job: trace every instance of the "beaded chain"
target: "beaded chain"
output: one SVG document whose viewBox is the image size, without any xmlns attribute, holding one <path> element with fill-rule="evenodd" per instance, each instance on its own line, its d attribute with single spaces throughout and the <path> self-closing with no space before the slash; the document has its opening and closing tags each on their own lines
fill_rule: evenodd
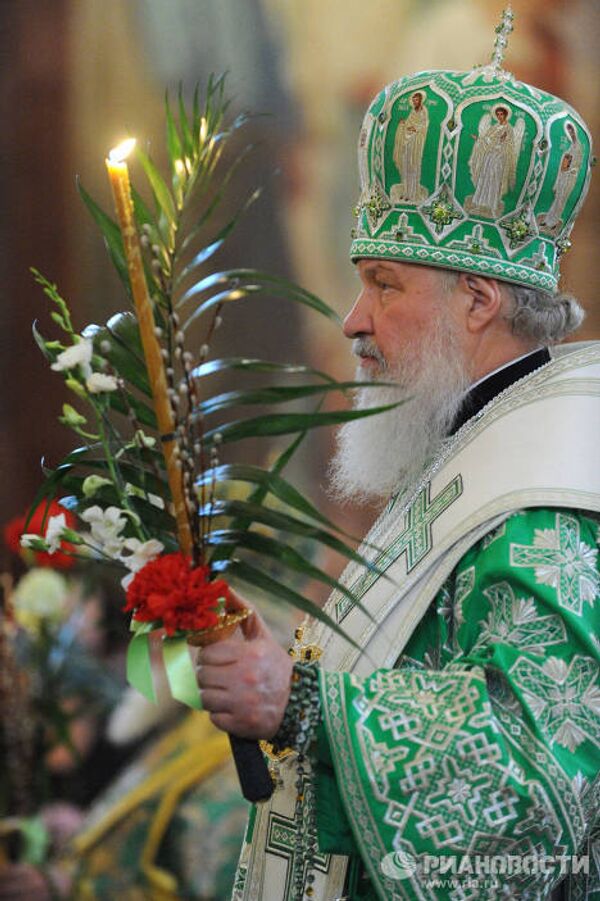
<svg viewBox="0 0 600 901">
<path fill-rule="evenodd" d="M 302 901 L 303 897 L 312 898 L 314 891 L 314 865 L 317 852 L 316 802 L 313 772 L 307 753 L 314 739 L 321 717 L 318 668 L 314 664 L 306 664 L 296 662 L 292 672 L 290 698 L 279 730 L 271 741 L 275 751 L 291 749 L 297 752 L 296 798 L 294 814 L 295 832 L 295 842 L 292 873 L 292 896 L 295 901 Z"/>
<path fill-rule="evenodd" d="M 290 696 L 280 728 L 271 741 L 275 750 L 280 751 L 289 748 L 303 755 L 308 749 L 314 737 L 321 718 L 321 706 L 320 701 L 318 668 L 314 665 L 295 662 L 292 672 Z"/>
</svg>

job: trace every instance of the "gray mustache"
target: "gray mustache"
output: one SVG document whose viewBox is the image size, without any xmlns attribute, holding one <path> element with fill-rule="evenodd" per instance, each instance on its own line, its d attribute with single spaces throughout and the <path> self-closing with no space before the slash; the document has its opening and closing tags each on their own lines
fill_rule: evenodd
<svg viewBox="0 0 600 901">
<path fill-rule="evenodd" d="M 370 356 L 376 359 L 382 366 L 386 366 L 386 360 L 373 339 L 372 338 L 354 338 L 352 345 L 352 351 L 355 356 Z"/>
</svg>

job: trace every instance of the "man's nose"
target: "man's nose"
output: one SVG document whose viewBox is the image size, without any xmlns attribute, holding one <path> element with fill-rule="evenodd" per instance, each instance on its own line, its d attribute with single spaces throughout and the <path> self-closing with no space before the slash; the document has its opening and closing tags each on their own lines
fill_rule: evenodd
<svg viewBox="0 0 600 901">
<path fill-rule="evenodd" d="M 373 335 L 373 324 L 370 305 L 367 291 L 363 289 L 356 300 L 352 308 L 346 317 L 343 324 L 343 332 L 346 337 L 352 339 L 362 335 Z"/>
</svg>

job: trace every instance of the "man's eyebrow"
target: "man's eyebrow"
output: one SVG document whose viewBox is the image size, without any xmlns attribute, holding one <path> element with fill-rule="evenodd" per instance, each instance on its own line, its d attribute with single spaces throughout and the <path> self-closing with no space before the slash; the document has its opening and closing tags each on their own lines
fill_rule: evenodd
<svg viewBox="0 0 600 901">
<path fill-rule="evenodd" d="M 363 271 L 369 272 L 378 269 L 382 268 L 388 271 L 393 271 L 393 267 L 386 263 L 386 261 L 377 259 L 366 261 L 366 265 L 363 267 Z M 356 267 L 356 271 L 359 271 L 358 267 Z"/>
<path fill-rule="evenodd" d="M 377 261 L 373 261 L 373 265 L 366 268 L 365 271 L 372 276 L 381 273 L 392 276 L 395 278 L 399 278 L 399 273 L 396 268 L 387 264 L 383 261 L 375 260 Z"/>
</svg>

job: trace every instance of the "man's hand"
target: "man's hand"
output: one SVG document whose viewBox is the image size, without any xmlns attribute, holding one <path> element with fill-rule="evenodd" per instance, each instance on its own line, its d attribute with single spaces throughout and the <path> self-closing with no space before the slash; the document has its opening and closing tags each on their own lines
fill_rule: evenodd
<svg viewBox="0 0 600 901">
<path fill-rule="evenodd" d="M 201 649 L 198 658 L 198 683 L 200 687 L 203 707 L 210 712 L 210 719 L 217 727 L 234 735 L 247 738 L 266 739 L 273 737 L 280 726 L 289 698 L 293 660 L 278 644 L 258 613 L 254 612 L 241 625 L 242 635 L 226 639 Z M 237 598 L 235 606 L 243 606 Z"/>
</svg>

